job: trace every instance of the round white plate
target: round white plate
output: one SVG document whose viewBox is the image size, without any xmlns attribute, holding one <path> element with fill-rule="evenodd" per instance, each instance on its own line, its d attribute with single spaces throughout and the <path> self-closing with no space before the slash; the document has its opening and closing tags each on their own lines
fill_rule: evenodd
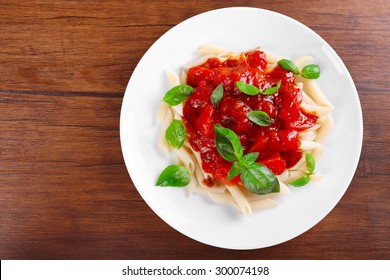
<svg viewBox="0 0 390 280">
<path fill-rule="evenodd" d="M 168 31 L 152 45 L 142 58 L 133 73 L 126 90 L 123 101 L 120 120 L 120 129 L 121 143 L 125 163 L 135 186 L 145 201 L 157 215 L 176 230 L 197 241 L 218 247 L 236 249 L 251 249 L 267 247 L 287 241 L 305 232 L 322 220 L 337 204 L 350 184 L 358 163 L 362 142 L 362 114 L 357 91 L 349 73 L 342 61 L 332 48 L 316 33 L 304 25 L 286 16 L 271 11 L 253 8 L 226 8 L 211 11 L 195 16 L 179 24 Z M 214 44 L 236 52 L 249 50 L 259 46 L 274 53 L 293 58 L 310 54 L 321 68 L 321 76 L 318 80 L 319 85 L 335 108 L 332 113 L 334 128 L 326 142 L 327 150 L 317 163 L 316 171 L 324 176 L 320 182 L 313 182 L 301 188 L 292 188 L 292 195 L 282 198 L 278 207 L 245 216 L 237 212 L 232 206 L 216 204 L 204 196 L 196 194 L 188 196 L 185 188 L 161 188 L 154 186 L 159 173 L 173 160 L 162 154 L 158 147 L 159 126 L 155 121 L 155 110 L 168 88 L 165 73 L 167 69 L 179 73 L 183 65 L 195 58 L 195 49 L 204 44 Z"/>
</svg>

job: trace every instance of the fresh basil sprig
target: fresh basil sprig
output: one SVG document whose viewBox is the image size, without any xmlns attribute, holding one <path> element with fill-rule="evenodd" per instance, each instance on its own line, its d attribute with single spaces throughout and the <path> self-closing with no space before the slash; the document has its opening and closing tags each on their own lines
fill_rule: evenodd
<svg viewBox="0 0 390 280">
<path fill-rule="evenodd" d="M 309 183 L 310 179 L 310 176 L 306 174 L 302 177 L 300 177 L 300 178 L 289 183 L 292 186 L 297 187 L 301 187 Z"/>
<path fill-rule="evenodd" d="M 261 94 L 264 95 L 270 95 L 276 93 L 280 88 L 281 84 L 281 80 L 278 81 L 276 86 L 265 89 Z"/>
<path fill-rule="evenodd" d="M 271 123 L 271 119 L 267 113 L 263 111 L 257 110 L 253 110 L 247 113 L 247 118 L 256 124 L 262 126 L 269 126 Z"/>
<path fill-rule="evenodd" d="M 315 160 L 312 154 L 308 153 L 305 153 L 305 158 L 307 171 L 309 172 L 309 175 L 313 174 L 315 169 Z"/>
<path fill-rule="evenodd" d="M 164 102 L 171 106 L 175 106 L 181 103 L 186 100 L 193 91 L 192 87 L 188 85 L 179 85 L 170 89 L 165 95 L 163 99 Z"/>
<path fill-rule="evenodd" d="M 253 85 L 245 83 L 245 82 L 238 81 L 236 84 L 237 88 L 242 92 L 248 95 L 255 95 L 259 94 L 264 95 L 270 95 L 276 93 L 279 89 L 281 85 L 281 81 L 278 81 L 276 86 L 268 88 L 263 91 L 259 88 Z"/>
<path fill-rule="evenodd" d="M 216 133 L 215 144 L 217 149 L 219 153 L 225 160 L 230 161 L 234 161 L 238 160 L 242 157 L 243 153 L 243 149 L 238 136 L 231 129 L 225 128 L 218 124 L 217 123 L 214 127 Z"/>
<path fill-rule="evenodd" d="M 282 68 L 286 70 L 290 71 L 295 74 L 299 74 L 299 70 L 297 66 L 296 66 L 294 62 L 288 59 L 282 59 L 278 61 L 278 65 Z"/>
<path fill-rule="evenodd" d="M 311 79 L 315 79 L 319 78 L 320 74 L 320 68 L 318 65 L 314 64 L 309 64 L 302 68 L 302 71 L 301 76 L 305 78 Z"/>
<path fill-rule="evenodd" d="M 210 97 L 212 104 L 216 107 L 218 107 L 221 100 L 223 96 L 224 92 L 223 85 L 221 84 L 214 89 Z"/>
<path fill-rule="evenodd" d="M 227 179 L 229 180 L 239 175 L 245 187 L 251 192 L 257 194 L 265 194 L 273 192 L 279 192 L 280 188 L 279 182 L 275 175 L 267 167 L 262 164 L 255 162 L 259 155 L 260 154 L 255 152 L 243 155 L 243 149 L 238 137 L 235 132 L 218 124 L 214 126 L 216 133 L 215 144 L 220 155 L 225 159 L 233 163 L 231 168 L 228 173 Z"/>
<path fill-rule="evenodd" d="M 186 135 L 186 128 L 183 122 L 175 119 L 171 123 L 166 130 L 165 137 L 166 140 L 168 144 L 172 147 L 177 149 L 181 148 L 184 143 L 184 142 Z"/>
<path fill-rule="evenodd" d="M 303 77 L 309 79 L 315 79 L 319 78 L 320 74 L 320 68 L 318 65 L 314 64 L 308 64 L 302 68 L 301 75 Z M 295 74 L 300 74 L 300 72 L 298 68 L 294 63 L 294 62 L 288 59 L 282 59 L 278 61 L 278 65 L 282 68 L 286 70 L 290 71 Z"/>
<path fill-rule="evenodd" d="M 248 95 L 256 95 L 260 93 L 261 91 L 260 89 L 255 86 L 248 84 L 244 82 L 238 81 L 236 84 L 237 88 L 242 92 Z"/>
<path fill-rule="evenodd" d="M 244 167 L 240 177 L 246 188 L 251 192 L 257 194 L 265 194 L 272 193 L 280 191 L 280 185 L 278 180 L 271 170 L 264 165 L 259 163 L 255 162 L 245 167 Z"/>
<path fill-rule="evenodd" d="M 173 164 L 164 169 L 158 178 L 156 184 L 156 186 L 160 186 L 167 187 L 165 186 L 178 187 L 183 187 L 189 184 L 190 180 L 190 173 L 186 167 Z"/>
<path fill-rule="evenodd" d="M 308 172 L 303 176 L 289 183 L 292 186 L 297 187 L 301 187 L 309 183 L 311 178 L 310 177 L 313 173 L 314 175 L 315 165 L 315 160 L 312 154 L 308 153 L 305 153 L 306 168 Z"/>
<path fill-rule="evenodd" d="M 241 174 L 242 170 L 242 168 L 239 161 L 234 161 L 232 166 L 229 171 L 227 176 L 226 179 L 229 180 L 235 177 L 240 174 Z"/>
<path fill-rule="evenodd" d="M 249 153 L 243 156 L 240 160 L 241 164 L 245 166 L 249 165 L 255 162 L 257 159 L 259 155 L 259 153 L 257 152 L 251 152 L 253 153 Z"/>
</svg>

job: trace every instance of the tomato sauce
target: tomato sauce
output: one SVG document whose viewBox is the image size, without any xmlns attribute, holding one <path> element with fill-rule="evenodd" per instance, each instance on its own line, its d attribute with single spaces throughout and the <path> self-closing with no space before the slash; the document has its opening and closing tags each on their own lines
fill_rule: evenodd
<svg viewBox="0 0 390 280">
<path fill-rule="evenodd" d="M 188 69 L 187 84 L 195 89 L 184 104 L 183 114 L 184 122 L 186 126 L 190 144 L 194 150 L 200 152 L 203 170 L 212 174 L 216 182 L 227 182 L 226 177 L 233 163 L 223 159 L 219 154 L 215 146 L 215 135 L 214 126 L 218 123 L 224 127 L 232 129 L 239 137 L 245 154 L 252 152 L 259 152 L 258 162 L 264 164 L 277 175 L 282 173 L 285 169 L 293 166 L 303 157 L 303 152 L 299 149 L 300 143 L 298 132 L 312 127 L 316 122 L 318 117 L 303 111 L 299 108 L 302 101 L 302 93 L 295 83 L 295 77 L 292 73 L 277 66 L 269 72 L 264 71 L 268 63 L 264 52 L 256 50 L 244 53 L 239 59 L 221 62 L 216 58 L 209 58 L 205 64 Z M 257 95 L 251 96 L 243 93 L 235 86 L 238 80 L 255 86 L 263 90 L 267 88 L 276 86 L 277 82 L 281 80 L 281 86 L 276 93 L 269 95 Z M 266 112 L 270 117 L 272 121 L 269 126 L 259 126 L 248 119 L 246 115 L 250 110 L 260 110 Z M 212 105 L 210 97 L 214 89 L 222 83 L 224 94 L 218 106 Z M 230 181 L 236 183 L 240 182 L 239 175 Z"/>
</svg>

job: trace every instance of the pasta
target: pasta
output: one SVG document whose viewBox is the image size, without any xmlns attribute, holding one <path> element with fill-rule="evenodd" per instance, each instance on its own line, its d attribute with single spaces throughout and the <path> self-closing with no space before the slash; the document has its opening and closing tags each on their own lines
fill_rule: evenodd
<svg viewBox="0 0 390 280">
<path fill-rule="evenodd" d="M 246 214 L 278 206 L 277 197 L 291 195 L 291 191 L 287 184 L 293 184 L 297 181 L 309 178 L 313 181 L 321 180 L 321 175 L 313 172 L 314 168 L 308 165 L 311 160 L 318 160 L 324 151 L 323 143 L 334 125 L 330 114 L 333 107 L 322 92 L 315 80 L 299 76 L 297 75 L 291 90 L 302 96 L 297 113 L 301 112 L 301 127 L 289 129 L 296 132 L 291 132 L 287 137 L 296 137 L 297 148 L 300 154 L 297 160 L 293 160 L 282 158 L 263 158 L 261 163 L 275 173 L 278 183 L 278 191 L 264 194 L 254 193 L 244 187 L 239 179 L 219 180 L 220 174 L 210 168 L 211 172 L 205 170 L 205 163 L 200 152 L 189 141 L 188 132 L 183 146 L 176 148 L 170 147 L 165 138 L 165 132 L 173 120 L 182 120 L 187 124 L 185 102 L 173 106 L 161 101 L 156 112 L 156 119 L 161 128 L 159 144 L 164 153 L 173 152 L 176 156 L 176 161 L 187 168 L 190 178 L 188 185 L 188 194 L 206 194 L 214 203 L 232 204 L 242 213 Z M 263 63 L 263 70 L 266 74 L 275 72 L 282 57 L 278 55 L 258 49 L 243 53 L 237 53 L 212 45 L 203 45 L 198 50 L 199 58 L 183 66 L 184 70 L 179 75 L 167 70 L 167 78 L 170 88 L 188 84 L 190 78 L 194 80 L 193 69 L 205 64 L 234 65 L 241 61 L 251 65 L 251 59 L 257 59 L 255 63 Z M 257 90 L 264 94 L 264 98 L 258 98 L 262 103 L 263 108 L 268 108 L 267 119 L 268 123 L 259 125 L 265 126 L 273 124 L 278 115 L 273 115 L 277 97 L 267 97 L 273 94 L 277 96 L 282 84 L 287 82 L 280 80 L 275 87 L 260 83 Z M 199 133 L 206 135 L 214 133 L 207 128 L 207 118 L 201 119 L 205 116 L 210 117 L 215 110 L 229 110 L 234 104 L 243 106 L 240 102 L 232 100 L 233 105 L 220 108 L 203 106 L 202 110 L 210 110 L 208 114 L 203 111 L 201 116 L 193 122 L 199 121 Z M 309 56 L 303 56 L 294 60 L 294 64 L 300 72 L 314 59 Z M 262 110 L 260 115 L 257 111 L 253 120 L 247 115 L 251 122 L 264 121 Z M 234 128 L 236 119 L 221 119 Z M 251 127 L 255 125 L 244 118 L 241 125 Z M 284 168 L 275 167 L 275 162 L 279 164 L 285 160 Z M 255 141 L 248 147 L 263 147 Z M 240 114 L 234 111 L 230 115 L 241 118 Z M 265 65 L 259 58 L 264 52 Z M 256 148 L 252 154 L 256 154 L 261 148 Z M 230 85 L 223 85 L 222 91 Z M 250 57 L 254 51 L 257 56 Z M 240 167 L 242 177 L 244 168 Z M 208 71 L 207 66 L 201 71 Z M 212 104 L 216 106 L 222 106 L 217 103 Z M 279 137 L 284 137 L 281 131 Z M 272 141 L 265 138 L 267 143 Z M 262 90 L 262 86 L 268 88 Z M 248 96 L 246 100 L 252 100 Z M 243 137 L 240 133 L 242 142 Z"/>
</svg>

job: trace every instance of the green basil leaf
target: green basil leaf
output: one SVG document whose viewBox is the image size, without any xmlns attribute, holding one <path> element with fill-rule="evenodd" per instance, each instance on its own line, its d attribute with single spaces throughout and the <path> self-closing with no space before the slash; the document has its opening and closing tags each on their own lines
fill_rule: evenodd
<svg viewBox="0 0 390 280">
<path fill-rule="evenodd" d="M 320 74 L 320 68 L 318 65 L 314 64 L 308 64 L 310 65 L 306 65 L 302 70 L 301 76 L 305 78 L 311 79 L 315 79 L 319 78 Z"/>
<path fill-rule="evenodd" d="M 282 68 L 286 70 L 290 71 L 295 74 L 299 74 L 299 70 L 297 66 L 294 63 L 294 62 L 288 59 L 282 59 L 278 61 L 278 65 Z"/>
<path fill-rule="evenodd" d="M 309 173 L 312 174 L 314 172 L 315 168 L 315 160 L 312 154 L 308 153 L 305 153 L 306 167 Z"/>
<path fill-rule="evenodd" d="M 235 132 L 227 128 L 225 128 L 218 124 L 217 123 L 214 127 L 216 133 L 215 144 L 217 149 L 219 153 L 225 160 L 230 161 L 234 161 L 238 160 L 242 157 L 243 153 L 243 149 L 240 141 L 238 137 Z"/>
<path fill-rule="evenodd" d="M 239 161 L 235 161 L 229 171 L 226 179 L 229 180 L 233 178 L 241 173 L 243 169 L 241 166 Z"/>
<path fill-rule="evenodd" d="M 258 110 L 253 110 L 247 113 L 247 118 L 256 124 L 262 126 L 269 126 L 271 123 L 271 119 L 266 112 Z"/>
<path fill-rule="evenodd" d="M 188 185 L 190 181 L 190 173 L 186 167 L 173 164 L 175 165 L 170 165 L 162 171 L 162 172 L 158 178 L 156 184 L 156 186 L 163 186 L 182 187 Z"/>
<path fill-rule="evenodd" d="M 240 164 L 245 167 L 250 165 L 251 164 L 255 162 L 259 155 L 259 153 L 257 152 L 254 152 L 247 154 L 243 156 L 240 160 Z"/>
<path fill-rule="evenodd" d="M 224 90 L 222 84 L 220 84 L 214 89 L 210 97 L 211 99 L 212 104 L 216 107 L 218 107 L 221 100 L 223 96 L 224 92 Z"/>
<path fill-rule="evenodd" d="M 237 84 L 236 85 L 240 91 L 248 95 L 255 95 L 260 93 L 261 92 L 260 89 L 255 86 L 248 84 L 244 82 L 239 81 L 235 83 Z"/>
<path fill-rule="evenodd" d="M 276 86 L 265 89 L 261 94 L 264 95 L 270 95 L 276 93 L 279 89 L 281 85 L 281 81 L 278 81 Z"/>
<path fill-rule="evenodd" d="M 163 99 L 163 101 L 167 103 L 169 105 L 174 106 L 179 104 L 186 100 L 189 96 L 192 93 L 193 89 L 191 86 L 187 85 L 178 85 L 169 90 L 165 95 Z"/>
<path fill-rule="evenodd" d="M 276 192 L 280 192 L 280 185 L 278 180 L 274 174 L 267 167 L 262 164 L 256 163 L 252 163 L 246 168 L 244 168 L 240 176 L 241 179 L 247 189 L 251 192 L 257 194 L 264 194 Z"/>
<path fill-rule="evenodd" d="M 171 147 L 179 149 L 184 143 L 184 142 L 186 135 L 186 128 L 183 122 L 175 119 L 172 122 L 168 127 L 165 134 L 165 138 L 167 142 Z"/>
<path fill-rule="evenodd" d="M 308 175 L 306 175 L 296 180 L 289 183 L 289 185 L 296 187 L 301 187 L 309 183 L 310 179 L 310 176 Z"/>
</svg>

